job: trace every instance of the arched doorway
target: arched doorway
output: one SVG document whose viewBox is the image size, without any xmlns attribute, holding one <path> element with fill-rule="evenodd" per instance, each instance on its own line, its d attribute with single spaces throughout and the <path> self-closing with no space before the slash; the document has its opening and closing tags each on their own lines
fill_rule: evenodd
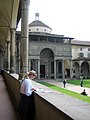
<svg viewBox="0 0 90 120">
<path fill-rule="evenodd" d="M 75 62 L 73 65 L 73 78 L 79 77 L 80 75 L 79 66 L 78 62 Z"/>
<path fill-rule="evenodd" d="M 54 67 L 53 67 L 52 62 L 54 61 L 54 54 L 53 51 L 50 49 L 49 48 L 46 48 L 41 51 L 41 53 L 40 53 L 40 76 L 41 78 L 50 78 L 51 76 L 51 72 L 54 74 Z M 52 71 L 51 68 L 52 68 Z M 52 72 L 53 71 L 53 72 Z"/>
<path fill-rule="evenodd" d="M 89 63 L 87 62 L 83 62 L 81 65 L 81 72 L 82 74 L 86 79 L 89 75 Z"/>
<path fill-rule="evenodd" d="M 64 63 L 65 69 L 65 78 L 69 78 L 70 76 L 70 63 L 69 59 L 65 59 Z"/>
</svg>

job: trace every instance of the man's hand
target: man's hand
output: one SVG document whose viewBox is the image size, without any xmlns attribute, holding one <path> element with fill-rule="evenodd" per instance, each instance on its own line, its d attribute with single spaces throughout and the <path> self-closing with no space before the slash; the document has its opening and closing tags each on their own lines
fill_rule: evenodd
<svg viewBox="0 0 90 120">
<path fill-rule="evenodd" d="M 32 87 L 32 92 L 37 90 L 33 88 Z"/>
</svg>

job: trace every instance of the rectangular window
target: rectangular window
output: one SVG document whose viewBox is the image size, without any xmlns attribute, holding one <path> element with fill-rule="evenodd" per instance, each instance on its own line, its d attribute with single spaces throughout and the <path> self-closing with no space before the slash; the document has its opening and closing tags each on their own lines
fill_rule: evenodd
<svg viewBox="0 0 90 120">
<path fill-rule="evenodd" d="M 75 70 L 73 70 L 73 73 L 75 73 Z"/>
<path fill-rule="evenodd" d="M 90 53 L 88 53 L 88 58 L 90 58 Z"/>
<path fill-rule="evenodd" d="M 82 51 L 82 48 L 80 48 L 80 51 Z"/>
<path fill-rule="evenodd" d="M 90 48 L 88 48 L 88 51 L 90 51 Z"/>
<path fill-rule="evenodd" d="M 58 64 L 58 73 L 62 73 L 62 63 L 60 61 Z"/>
<path fill-rule="evenodd" d="M 84 54 L 83 53 L 79 53 L 79 57 L 84 57 Z"/>
</svg>

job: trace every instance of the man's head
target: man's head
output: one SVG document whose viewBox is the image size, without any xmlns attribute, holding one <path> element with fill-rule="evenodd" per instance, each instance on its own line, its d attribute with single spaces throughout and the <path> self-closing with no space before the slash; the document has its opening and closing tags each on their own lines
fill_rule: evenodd
<svg viewBox="0 0 90 120">
<path fill-rule="evenodd" d="M 34 79 L 37 75 L 37 73 L 33 70 L 31 70 L 28 74 L 28 75 L 30 79 Z"/>
</svg>

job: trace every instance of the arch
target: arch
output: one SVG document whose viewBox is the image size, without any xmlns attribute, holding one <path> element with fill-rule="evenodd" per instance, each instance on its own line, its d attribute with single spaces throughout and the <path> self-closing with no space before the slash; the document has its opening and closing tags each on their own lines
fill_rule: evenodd
<svg viewBox="0 0 90 120">
<path fill-rule="evenodd" d="M 69 78 L 70 76 L 70 60 L 69 59 L 65 59 L 64 63 L 65 69 L 65 78 Z"/>
<path fill-rule="evenodd" d="M 74 62 L 73 65 L 73 77 L 79 77 L 80 76 L 79 73 L 80 75 L 79 70 L 79 63 L 78 62 Z"/>
<path fill-rule="evenodd" d="M 7 39 L 8 30 L 10 27 L 10 22 L 9 18 L 6 14 L 2 14 L 0 11 L 0 34 L 1 32 L 0 37 L 0 46 L 3 42 L 4 45 L 3 40 L 5 43 L 6 37 Z"/>
<path fill-rule="evenodd" d="M 52 63 L 54 62 L 54 54 L 52 50 L 48 48 L 44 48 L 40 53 L 40 77 L 43 78 L 44 77 L 45 78 L 49 77 L 50 78 L 51 77 L 51 73 L 54 73 L 51 71 L 54 71 L 54 68 Z M 53 70 L 50 69 L 53 68 Z"/>
<path fill-rule="evenodd" d="M 80 68 L 79 67 L 79 63 L 77 62 L 76 61 L 73 65 L 74 69 Z"/>
<path fill-rule="evenodd" d="M 10 27 L 10 22 L 9 15 L 8 17 L 5 13 L 5 15 L 0 12 L 0 22 L 4 25 L 6 26 L 4 27 Z"/>
<path fill-rule="evenodd" d="M 40 58 L 43 59 L 50 59 L 54 58 L 54 54 L 52 50 L 48 48 L 44 48 L 40 53 Z"/>
<path fill-rule="evenodd" d="M 81 67 L 81 72 L 86 79 L 89 75 L 89 63 L 87 62 L 82 62 Z"/>
</svg>

